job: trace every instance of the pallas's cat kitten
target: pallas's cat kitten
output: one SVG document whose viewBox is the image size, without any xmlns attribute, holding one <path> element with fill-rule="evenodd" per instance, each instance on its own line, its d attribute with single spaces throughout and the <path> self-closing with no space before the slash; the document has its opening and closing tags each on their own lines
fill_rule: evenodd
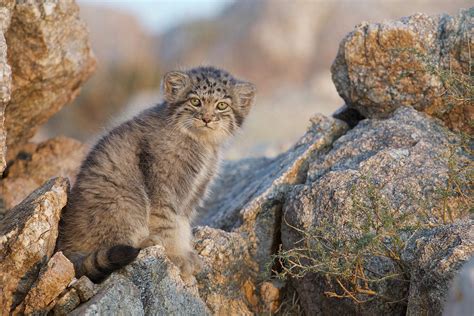
<svg viewBox="0 0 474 316">
<path fill-rule="evenodd" d="M 133 261 L 141 248 L 157 244 L 163 245 L 169 258 L 180 267 L 182 274 L 186 277 L 196 272 L 199 267 L 199 260 L 192 246 L 192 235 L 190 223 L 195 215 L 195 209 L 205 194 L 209 183 L 216 172 L 221 145 L 240 128 L 254 100 L 255 88 L 253 84 L 237 80 L 225 71 L 209 67 L 201 67 L 187 71 L 173 71 L 166 74 L 163 79 L 164 102 L 147 110 L 112 130 L 95 145 L 83 163 L 62 215 L 57 249 L 63 252 L 74 264 L 77 276 L 86 275 L 95 282 L 99 282 L 113 271 Z"/>
</svg>

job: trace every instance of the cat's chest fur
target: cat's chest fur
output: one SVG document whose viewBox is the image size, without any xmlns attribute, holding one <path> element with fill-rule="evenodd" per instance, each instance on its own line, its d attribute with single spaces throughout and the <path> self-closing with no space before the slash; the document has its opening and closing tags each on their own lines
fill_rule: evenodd
<svg viewBox="0 0 474 316">
<path fill-rule="evenodd" d="M 166 200 L 173 205 L 177 213 L 184 215 L 190 215 L 200 201 L 205 195 L 208 184 L 216 172 L 218 160 L 218 153 L 216 149 L 204 146 L 198 142 L 192 140 L 173 137 L 162 141 L 160 145 L 156 146 L 152 169 L 158 170 L 151 176 L 155 177 L 151 181 L 155 187 L 151 194 L 159 194 L 160 196 L 151 197 L 153 208 L 153 200 Z M 156 190 L 157 186 L 162 189 Z"/>
</svg>

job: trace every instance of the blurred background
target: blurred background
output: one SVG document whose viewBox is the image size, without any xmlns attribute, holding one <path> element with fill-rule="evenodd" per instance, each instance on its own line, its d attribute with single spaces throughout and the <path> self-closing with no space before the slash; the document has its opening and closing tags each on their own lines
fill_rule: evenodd
<svg viewBox="0 0 474 316">
<path fill-rule="evenodd" d="M 113 1 L 94 1 L 78 0 L 82 17 L 89 29 L 93 48 L 98 60 L 98 68 L 74 102 L 64 108 L 43 127 L 34 139 L 38 141 L 58 135 L 66 135 L 91 144 L 106 128 L 160 101 L 160 79 L 164 72 L 179 68 L 184 69 L 200 65 L 213 65 L 226 69 L 238 77 L 254 82 L 258 88 L 258 98 L 241 134 L 236 138 L 226 152 L 226 158 L 233 159 L 254 156 L 273 156 L 287 149 L 304 133 L 310 116 L 316 113 L 330 114 L 343 104 L 331 82 L 330 67 L 342 38 L 362 21 L 376 22 L 388 19 L 396 19 L 418 12 L 433 14 L 441 13 L 456 14 L 460 8 L 467 8 L 473 2 L 465 0 L 269 0 L 199 0 Z"/>
</svg>

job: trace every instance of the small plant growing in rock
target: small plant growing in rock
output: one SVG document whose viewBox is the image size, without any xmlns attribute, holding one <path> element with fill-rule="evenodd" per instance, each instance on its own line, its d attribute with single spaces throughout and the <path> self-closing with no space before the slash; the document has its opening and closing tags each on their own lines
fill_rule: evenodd
<svg viewBox="0 0 474 316">
<path fill-rule="evenodd" d="M 337 286 L 324 292 L 328 297 L 339 298 L 348 298 L 358 303 L 364 303 L 381 296 L 374 285 L 388 279 L 394 279 L 402 282 L 406 279 L 405 270 L 400 259 L 400 253 L 404 246 L 403 237 L 412 234 L 420 225 L 414 218 L 413 214 L 403 213 L 391 207 L 390 203 L 383 196 L 379 188 L 368 179 L 364 179 L 364 186 L 354 186 L 352 191 L 353 201 L 352 216 L 359 218 L 358 226 L 348 224 L 347 231 L 341 232 L 337 226 L 326 219 L 322 219 L 318 226 L 307 231 L 301 230 L 286 223 L 301 234 L 300 247 L 289 250 L 282 250 L 273 258 L 281 264 L 281 270 L 276 275 L 281 278 L 291 277 L 296 278 L 302 277 L 308 273 L 317 273 L 327 277 Z M 394 264 L 389 274 L 381 275 L 375 271 L 370 271 L 366 268 L 369 259 L 377 256 L 383 260 L 391 260 Z M 382 297 L 388 301 L 399 300 L 394 298 Z"/>
<path fill-rule="evenodd" d="M 474 153 L 470 146 L 472 138 L 467 135 L 463 135 L 461 146 L 451 145 L 446 155 L 448 167 L 448 177 L 445 185 L 435 189 L 435 199 L 440 201 L 439 205 L 435 206 L 432 212 L 433 214 L 430 218 L 437 224 L 446 224 L 454 222 L 458 218 L 472 217 L 474 214 L 474 169 L 472 159 L 470 159 L 464 164 L 459 165 L 458 155 L 458 151 L 462 149 L 470 158 L 474 157 Z"/>
</svg>

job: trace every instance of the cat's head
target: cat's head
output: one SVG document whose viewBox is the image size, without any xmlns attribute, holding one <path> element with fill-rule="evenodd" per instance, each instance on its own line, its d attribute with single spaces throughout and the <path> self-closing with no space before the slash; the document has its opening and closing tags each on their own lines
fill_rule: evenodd
<svg viewBox="0 0 474 316">
<path fill-rule="evenodd" d="M 210 67 L 200 67 L 186 71 L 170 71 L 163 78 L 162 87 L 165 100 L 170 110 L 170 118 L 179 129 L 190 135 L 217 142 L 221 142 L 233 134 L 239 129 L 250 110 L 255 98 L 256 88 L 252 83 L 237 80 L 225 71 Z"/>
</svg>

